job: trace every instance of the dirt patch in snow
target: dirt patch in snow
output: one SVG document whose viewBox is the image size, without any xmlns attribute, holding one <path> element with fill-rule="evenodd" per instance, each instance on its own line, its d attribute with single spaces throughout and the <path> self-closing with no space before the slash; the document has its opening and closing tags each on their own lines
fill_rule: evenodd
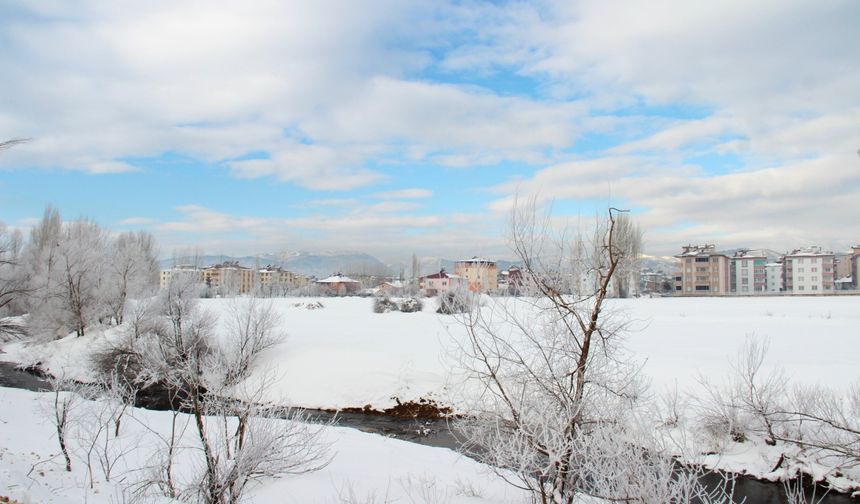
<svg viewBox="0 0 860 504">
<path fill-rule="evenodd" d="M 397 398 L 392 398 L 396 401 L 396 406 L 381 410 L 377 409 L 370 405 L 366 405 L 362 407 L 350 407 L 342 408 L 338 411 L 349 413 L 359 413 L 371 415 L 388 416 L 398 418 L 423 419 L 435 419 L 450 418 L 453 412 L 452 408 L 438 404 L 435 400 L 422 398 L 417 401 L 408 401 L 402 402 Z"/>
</svg>

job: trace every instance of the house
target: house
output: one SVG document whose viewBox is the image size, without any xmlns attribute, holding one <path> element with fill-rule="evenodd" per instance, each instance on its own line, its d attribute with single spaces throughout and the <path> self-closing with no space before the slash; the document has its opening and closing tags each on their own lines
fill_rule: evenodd
<svg viewBox="0 0 860 504">
<path fill-rule="evenodd" d="M 518 266 L 511 266 L 506 270 L 501 271 L 498 276 L 498 287 L 501 294 L 516 296 L 523 294 L 524 278 L 523 272 Z"/>
<path fill-rule="evenodd" d="M 443 268 L 437 273 L 425 276 L 419 277 L 419 287 L 424 295 L 430 297 L 445 294 L 451 292 L 458 292 L 466 290 L 468 286 L 467 280 L 461 276 L 447 273 Z"/>
<path fill-rule="evenodd" d="M 377 286 L 377 292 L 390 296 L 397 296 L 402 295 L 405 287 L 404 283 L 399 280 L 392 280 L 383 282 Z"/>
<path fill-rule="evenodd" d="M 454 274 L 459 276 L 465 278 L 468 285 L 468 289 L 472 292 L 479 292 L 483 293 L 492 292 L 496 292 L 498 289 L 497 266 L 495 261 L 475 256 L 470 259 L 461 260 L 454 263 Z"/>
<path fill-rule="evenodd" d="M 714 244 L 706 244 L 702 246 L 688 245 L 682 248 L 682 253 L 676 256 L 681 261 L 681 284 L 676 286 L 676 295 L 687 296 L 725 294 L 730 292 L 730 258 L 725 254 L 716 251 Z"/>
<path fill-rule="evenodd" d="M 360 282 L 344 275 L 338 273 L 329 277 L 316 281 L 320 294 L 330 296 L 341 296 L 359 293 L 361 286 Z"/>
</svg>

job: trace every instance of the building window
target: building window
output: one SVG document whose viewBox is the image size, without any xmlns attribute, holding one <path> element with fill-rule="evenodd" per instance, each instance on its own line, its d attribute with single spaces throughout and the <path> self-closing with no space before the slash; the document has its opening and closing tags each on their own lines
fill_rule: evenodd
<svg viewBox="0 0 860 504">
<path fill-rule="evenodd" d="M 706 291 L 710 290 L 710 287 L 706 285 L 704 286 L 696 286 L 696 290 L 699 291 Z"/>
<path fill-rule="evenodd" d="M 818 290 L 818 286 L 816 285 L 814 285 L 810 288 L 812 288 L 812 290 Z"/>
<path fill-rule="evenodd" d="M 695 262 L 707 262 L 710 260 L 706 257 L 696 257 L 695 260 Z"/>
<path fill-rule="evenodd" d="M 804 286 L 801 285 L 797 287 L 797 290 L 802 291 L 804 290 Z"/>
</svg>

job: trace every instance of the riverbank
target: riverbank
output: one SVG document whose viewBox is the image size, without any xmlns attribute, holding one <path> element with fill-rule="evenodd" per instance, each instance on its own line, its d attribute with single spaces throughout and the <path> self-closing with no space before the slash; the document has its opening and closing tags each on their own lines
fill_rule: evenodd
<svg viewBox="0 0 860 504">
<path fill-rule="evenodd" d="M 398 411 L 408 414 L 430 404 L 461 415 L 469 391 L 457 374 L 456 345 L 463 328 L 454 317 L 436 315 L 431 302 L 419 313 L 373 313 L 371 299 L 357 298 L 311 299 L 301 298 L 270 300 L 281 317 L 286 339 L 263 358 L 264 378 L 272 383 L 269 400 L 301 407 L 355 413 Z M 643 375 L 652 381 L 651 393 L 658 395 L 670 389 L 686 402 L 681 412 L 688 415 L 677 437 L 689 439 L 700 432 L 694 402 L 703 395 L 700 381 L 704 378 L 718 386 L 732 381 L 731 363 L 746 338 L 753 337 L 769 340 L 771 349 L 761 373 L 778 371 L 798 385 L 818 385 L 840 392 L 858 377 L 856 362 L 860 361 L 860 346 L 856 345 L 854 333 L 860 324 L 860 297 L 832 297 L 824 298 L 677 298 L 610 300 L 606 312 L 627 322 L 624 346 L 631 361 L 641 363 Z M 703 462 L 709 467 L 776 481 L 794 477 L 800 469 L 847 492 L 857 488 L 858 474 L 838 474 L 813 461 L 777 466 L 782 454 L 797 455 L 790 446 L 772 446 L 752 436 L 741 444 L 727 437 L 696 445 L 691 463 Z M 109 328 L 103 331 L 94 330 L 84 338 L 71 337 L 40 345 L 7 344 L 9 354 L 1 357 L 27 363 L 41 362 L 52 373 L 84 381 L 92 379 L 87 356 L 119 335 L 123 328 Z M 201 300 L 201 307 L 215 314 L 223 313 L 231 300 Z M 427 429 L 415 424 L 416 433 Z"/>
</svg>

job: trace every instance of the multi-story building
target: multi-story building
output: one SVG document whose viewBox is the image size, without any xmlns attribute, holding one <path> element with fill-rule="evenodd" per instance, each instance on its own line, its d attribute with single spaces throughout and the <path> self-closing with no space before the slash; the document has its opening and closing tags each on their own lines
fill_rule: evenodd
<svg viewBox="0 0 860 504">
<path fill-rule="evenodd" d="M 683 252 L 675 257 L 680 258 L 681 277 L 680 290 L 676 289 L 676 294 L 686 296 L 724 294 L 730 292 L 730 259 L 727 255 L 717 252 L 713 244 L 707 244 L 702 246 L 694 245 L 683 246 Z"/>
<path fill-rule="evenodd" d="M 784 282 L 784 290 L 796 294 L 819 294 L 825 292 L 831 292 L 835 290 L 836 261 L 833 252 L 822 252 L 820 247 L 810 247 L 808 248 L 795 250 L 785 255 L 783 276 Z"/>
<path fill-rule="evenodd" d="M 180 265 L 166 270 L 161 270 L 160 275 L 160 288 L 165 289 L 170 283 L 172 279 L 180 275 L 189 275 L 194 277 L 197 282 L 203 283 L 204 279 L 202 270 L 192 265 Z"/>
<path fill-rule="evenodd" d="M 857 289 L 860 289 L 860 245 L 856 245 L 852 247 L 852 275 L 854 287 Z"/>
<path fill-rule="evenodd" d="M 468 284 L 468 289 L 472 292 L 496 292 L 498 288 L 497 267 L 495 262 L 488 259 L 473 257 L 473 258 L 455 262 L 454 267 L 454 274 L 463 277 Z"/>
<path fill-rule="evenodd" d="M 766 291 L 766 285 L 767 278 L 766 271 L 767 255 L 762 251 L 753 251 L 746 249 L 739 249 L 732 257 L 730 263 L 731 272 L 730 277 L 730 290 L 735 293 L 746 294 L 762 293 Z"/>
<path fill-rule="evenodd" d="M 783 262 L 769 262 L 765 264 L 766 280 L 766 291 L 769 293 L 778 293 L 784 291 L 783 276 Z"/>
<path fill-rule="evenodd" d="M 225 296 L 230 295 L 252 293 L 254 285 L 254 271 L 249 268 L 241 266 L 236 262 L 224 262 L 203 269 L 203 281 L 213 294 Z"/>
<path fill-rule="evenodd" d="M 279 267 L 268 266 L 257 270 L 257 283 L 261 294 L 266 295 L 284 295 L 290 292 L 308 285 L 308 281 L 305 277 Z"/>
</svg>

